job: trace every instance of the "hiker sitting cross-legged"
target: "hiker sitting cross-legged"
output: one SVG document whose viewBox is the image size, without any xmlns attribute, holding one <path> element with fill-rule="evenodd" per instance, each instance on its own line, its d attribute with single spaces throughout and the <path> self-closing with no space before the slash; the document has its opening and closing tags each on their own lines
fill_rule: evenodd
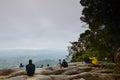
<svg viewBox="0 0 120 80">
<path fill-rule="evenodd" d="M 63 67 L 68 67 L 68 63 L 64 60 L 66 59 L 63 59 L 62 66 Z"/>
<path fill-rule="evenodd" d="M 33 76 L 35 72 L 35 66 L 36 65 L 32 64 L 32 60 L 29 60 L 29 64 L 27 65 L 26 66 L 26 71 L 28 76 Z"/>
</svg>

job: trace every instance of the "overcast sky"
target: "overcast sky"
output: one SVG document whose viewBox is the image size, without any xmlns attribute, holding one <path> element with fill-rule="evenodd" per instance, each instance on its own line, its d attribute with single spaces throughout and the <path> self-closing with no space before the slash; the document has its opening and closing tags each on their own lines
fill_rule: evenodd
<svg viewBox="0 0 120 80">
<path fill-rule="evenodd" d="M 79 2 L 79 0 L 0 0 L 0 49 L 65 49 L 65 51 L 70 44 L 69 41 L 74 41 L 78 40 L 79 34 L 83 32 L 84 32 L 85 28 L 81 27 L 84 24 L 82 23 L 81 23 L 80 19 L 82 8 Z"/>
</svg>

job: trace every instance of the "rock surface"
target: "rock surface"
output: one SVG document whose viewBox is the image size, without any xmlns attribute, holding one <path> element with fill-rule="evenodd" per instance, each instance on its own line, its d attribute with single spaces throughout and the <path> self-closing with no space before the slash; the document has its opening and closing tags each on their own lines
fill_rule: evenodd
<svg viewBox="0 0 120 80">
<path fill-rule="evenodd" d="M 117 73 L 120 71 L 118 71 L 119 69 L 112 68 L 116 65 L 113 63 L 108 63 L 102 62 L 98 65 L 87 64 L 85 63 L 79 62 L 75 62 L 73 63 L 69 63 L 69 67 L 68 68 L 64 68 L 60 69 L 59 66 L 55 65 L 57 66 L 53 66 L 46 68 L 37 68 L 35 72 L 35 75 L 31 77 L 27 76 L 26 73 L 25 69 L 13 68 L 15 69 L 1 69 L 0 72 L 0 80 L 120 80 L 120 73 Z M 114 71 L 115 69 L 116 71 Z"/>
</svg>

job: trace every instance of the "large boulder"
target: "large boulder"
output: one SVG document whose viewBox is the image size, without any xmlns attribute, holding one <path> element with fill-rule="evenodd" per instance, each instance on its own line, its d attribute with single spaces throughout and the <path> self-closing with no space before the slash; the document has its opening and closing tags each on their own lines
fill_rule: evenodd
<svg viewBox="0 0 120 80">
<path fill-rule="evenodd" d="M 110 68 L 114 67 L 114 64 L 113 63 L 109 63 L 103 62 L 105 63 L 100 63 L 99 66 L 94 66 L 91 64 L 89 64 L 77 62 L 75 63 L 69 63 L 69 64 L 68 68 L 62 68 L 61 70 L 59 66 L 55 66 L 46 68 L 36 68 L 35 75 L 31 77 L 27 76 L 25 69 L 4 69 L 0 70 L 0 74 L 6 73 L 8 73 L 3 75 L 7 75 L 7 77 L 3 79 L 4 78 L 0 78 L 0 80 L 120 80 L 120 76 L 119 72 L 115 72 L 118 71 L 120 71 L 120 69 L 119 68 L 115 68 L 114 70 Z"/>
</svg>

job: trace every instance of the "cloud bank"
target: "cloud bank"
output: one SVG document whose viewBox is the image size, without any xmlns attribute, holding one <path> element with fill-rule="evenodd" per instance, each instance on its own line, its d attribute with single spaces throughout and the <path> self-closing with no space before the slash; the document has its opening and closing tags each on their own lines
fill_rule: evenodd
<svg viewBox="0 0 120 80">
<path fill-rule="evenodd" d="M 78 39 L 80 33 L 84 32 L 85 28 L 80 27 L 83 25 L 80 21 L 80 19 L 82 8 L 79 2 L 79 0 L 0 0 L 0 49 L 67 49 L 68 44 L 69 46 L 69 41 L 73 41 Z"/>
</svg>

